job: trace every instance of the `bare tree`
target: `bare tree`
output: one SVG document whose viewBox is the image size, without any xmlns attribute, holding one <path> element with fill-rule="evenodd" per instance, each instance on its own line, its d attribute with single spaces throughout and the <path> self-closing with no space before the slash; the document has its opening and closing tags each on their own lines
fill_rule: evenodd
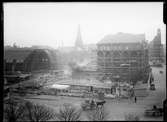
<svg viewBox="0 0 167 122">
<path fill-rule="evenodd" d="M 30 102 L 26 102 L 25 105 L 25 116 L 27 120 L 35 122 L 44 121 L 46 121 L 52 119 L 54 116 L 54 111 L 50 108 L 42 105 L 36 104 L 34 104 Z"/>
<path fill-rule="evenodd" d="M 77 110 L 75 107 L 70 104 L 64 104 L 62 108 L 60 108 L 58 113 L 56 113 L 56 119 L 60 121 L 80 121 L 81 114 L 81 110 Z"/>
<path fill-rule="evenodd" d="M 126 114 L 125 117 L 125 121 L 140 121 L 140 120 L 139 116 L 132 113 L 130 114 Z"/>
<path fill-rule="evenodd" d="M 24 117 L 24 108 L 20 105 L 19 105 L 12 100 L 10 99 L 8 104 L 5 104 L 4 107 L 4 120 L 6 120 L 8 122 L 13 122 L 22 121 Z"/>
<path fill-rule="evenodd" d="M 43 105 L 41 105 L 29 102 L 22 101 L 22 104 L 21 102 L 20 104 L 21 101 L 17 102 L 19 101 L 9 100 L 9 103 L 4 106 L 4 120 L 8 121 L 9 122 L 26 121 L 34 121 L 32 122 L 46 121 L 52 119 L 55 115 L 54 111 L 50 108 Z"/>
<path fill-rule="evenodd" d="M 94 110 L 87 113 L 87 116 L 90 121 L 106 121 L 108 117 L 109 113 L 110 112 L 107 112 L 103 106 L 102 107 L 98 107 Z"/>
</svg>

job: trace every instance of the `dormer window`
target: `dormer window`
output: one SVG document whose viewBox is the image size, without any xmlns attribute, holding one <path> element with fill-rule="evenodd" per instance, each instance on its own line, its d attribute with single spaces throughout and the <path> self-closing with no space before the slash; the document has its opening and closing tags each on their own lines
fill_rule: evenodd
<svg viewBox="0 0 167 122">
<path fill-rule="evenodd" d="M 48 61 L 47 57 L 45 60 L 43 57 L 42 62 L 47 62 Z"/>
<path fill-rule="evenodd" d="M 8 63 L 12 63 L 12 60 L 8 59 L 7 62 Z"/>
</svg>

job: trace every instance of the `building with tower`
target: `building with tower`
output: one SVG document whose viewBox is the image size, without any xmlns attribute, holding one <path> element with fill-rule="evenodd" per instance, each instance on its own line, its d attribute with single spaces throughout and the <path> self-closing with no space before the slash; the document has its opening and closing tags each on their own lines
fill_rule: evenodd
<svg viewBox="0 0 167 122">
<path fill-rule="evenodd" d="M 161 30 L 159 29 L 157 29 L 157 34 L 151 42 L 150 41 L 149 48 L 149 60 L 153 62 L 163 62 L 163 56 L 164 58 L 163 53 L 163 45 L 161 43 Z"/>
</svg>

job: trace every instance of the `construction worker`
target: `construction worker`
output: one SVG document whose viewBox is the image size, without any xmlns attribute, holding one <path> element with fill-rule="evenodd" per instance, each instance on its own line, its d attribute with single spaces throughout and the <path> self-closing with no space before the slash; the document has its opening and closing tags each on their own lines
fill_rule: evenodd
<svg viewBox="0 0 167 122">
<path fill-rule="evenodd" d="M 90 107 L 92 110 L 95 104 L 94 100 L 92 98 L 90 105 Z"/>
<path fill-rule="evenodd" d="M 137 101 L 137 97 L 135 95 L 135 104 Z"/>
</svg>

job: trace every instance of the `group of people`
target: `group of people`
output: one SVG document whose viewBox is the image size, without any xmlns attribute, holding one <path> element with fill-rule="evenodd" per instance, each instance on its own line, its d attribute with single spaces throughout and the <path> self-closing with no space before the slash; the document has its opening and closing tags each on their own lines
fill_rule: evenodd
<svg viewBox="0 0 167 122">
<path fill-rule="evenodd" d="M 130 98 L 132 101 L 134 97 L 134 102 L 137 103 L 137 96 L 130 97 Z"/>
</svg>

